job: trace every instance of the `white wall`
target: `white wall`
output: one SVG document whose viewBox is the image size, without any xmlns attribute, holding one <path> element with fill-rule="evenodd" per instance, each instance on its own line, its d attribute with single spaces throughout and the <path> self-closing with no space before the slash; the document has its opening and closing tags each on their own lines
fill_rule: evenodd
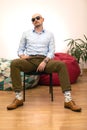
<svg viewBox="0 0 87 130">
<path fill-rule="evenodd" d="M 23 32 L 24 31 L 33 27 L 31 22 L 31 18 L 32 14 L 37 13 L 41 13 L 44 17 L 45 18 L 44 27 L 48 29 L 54 33 L 55 39 L 56 48 L 56 52 L 65 52 L 67 46 L 64 40 L 68 38 L 83 38 L 83 34 L 85 34 L 87 37 L 87 0 L 0 0 L 0 58 L 10 58 L 8 59 L 16 58 L 17 56 L 17 49 L 19 45 L 20 39 Z"/>
</svg>

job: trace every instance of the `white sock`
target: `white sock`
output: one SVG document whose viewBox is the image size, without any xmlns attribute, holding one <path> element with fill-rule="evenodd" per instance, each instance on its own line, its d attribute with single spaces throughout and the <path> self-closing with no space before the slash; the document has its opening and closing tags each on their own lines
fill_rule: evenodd
<svg viewBox="0 0 87 130">
<path fill-rule="evenodd" d="M 22 100 L 23 99 L 23 95 L 22 92 L 15 92 L 16 96 L 16 97 L 18 100 Z"/>
<path fill-rule="evenodd" d="M 66 91 L 64 92 L 65 102 L 70 102 L 72 99 L 71 95 L 71 91 Z"/>
</svg>

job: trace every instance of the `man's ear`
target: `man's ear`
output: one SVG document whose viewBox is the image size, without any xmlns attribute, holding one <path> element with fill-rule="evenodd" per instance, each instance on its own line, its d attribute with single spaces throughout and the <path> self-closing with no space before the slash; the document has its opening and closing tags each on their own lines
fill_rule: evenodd
<svg viewBox="0 0 87 130">
<path fill-rule="evenodd" d="M 43 17 L 43 21 L 44 23 L 44 19 Z"/>
</svg>

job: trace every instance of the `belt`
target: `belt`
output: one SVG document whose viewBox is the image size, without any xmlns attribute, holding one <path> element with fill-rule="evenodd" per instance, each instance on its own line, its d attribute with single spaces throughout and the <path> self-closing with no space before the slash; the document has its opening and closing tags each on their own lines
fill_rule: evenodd
<svg viewBox="0 0 87 130">
<path fill-rule="evenodd" d="M 30 56 L 34 57 L 32 56 L 41 57 L 47 57 L 44 55 L 28 55 Z"/>
</svg>

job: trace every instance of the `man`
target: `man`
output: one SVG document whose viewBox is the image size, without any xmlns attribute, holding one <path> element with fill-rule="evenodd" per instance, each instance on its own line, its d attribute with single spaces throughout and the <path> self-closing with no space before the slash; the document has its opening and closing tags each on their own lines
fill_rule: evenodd
<svg viewBox="0 0 87 130">
<path fill-rule="evenodd" d="M 18 56 L 21 58 L 16 59 L 11 62 L 11 76 L 13 88 L 15 92 L 16 97 L 15 98 L 15 99 L 11 104 L 7 106 L 7 109 L 10 110 L 18 108 L 18 107 L 23 105 L 23 101 L 22 88 L 20 72 L 22 71 L 25 72 L 34 71 L 38 71 L 42 72 L 43 71 L 52 73 L 53 72 L 59 73 L 58 74 L 63 94 L 64 94 L 65 99 L 64 103 L 64 107 L 73 110 L 71 111 L 81 112 L 81 108 L 75 104 L 76 103 L 72 100 L 71 93 L 71 87 L 68 74 L 65 63 L 61 62 L 62 61 L 53 60 L 54 52 L 55 51 L 54 38 L 53 34 L 43 28 L 43 26 L 44 18 L 39 14 L 34 14 L 32 17 L 32 24 L 34 25 L 34 29 L 23 33 L 22 39 L 21 39 L 18 51 Z"/>
</svg>

